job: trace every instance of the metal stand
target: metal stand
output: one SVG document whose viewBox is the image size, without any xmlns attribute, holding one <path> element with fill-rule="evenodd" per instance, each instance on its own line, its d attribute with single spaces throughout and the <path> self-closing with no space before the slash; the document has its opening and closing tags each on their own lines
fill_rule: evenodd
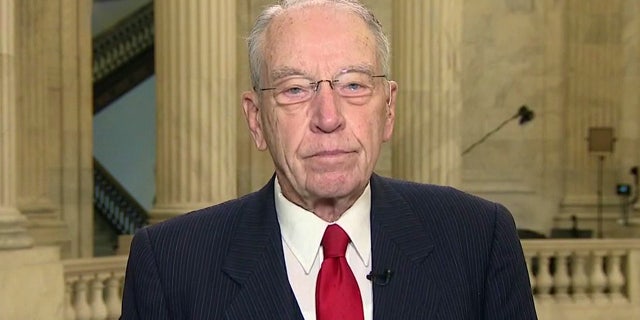
<svg viewBox="0 0 640 320">
<path fill-rule="evenodd" d="M 589 127 L 588 146 L 588 151 L 594 153 L 598 156 L 599 164 L 598 162 L 597 185 L 597 238 L 603 238 L 603 176 L 605 155 L 613 152 L 615 139 L 614 135 L 614 131 L 612 127 Z"/>
<path fill-rule="evenodd" d="M 622 217 L 620 221 L 620 224 L 625 227 L 629 226 L 629 204 L 628 197 L 622 197 L 621 200 Z"/>
<path fill-rule="evenodd" d="M 603 238 L 603 179 L 603 170 L 605 155 L 598 155 L 599 160 L 598 171 L 597 180 L 598 178 L 597 185 L 597 238 Z"/>
</svg>

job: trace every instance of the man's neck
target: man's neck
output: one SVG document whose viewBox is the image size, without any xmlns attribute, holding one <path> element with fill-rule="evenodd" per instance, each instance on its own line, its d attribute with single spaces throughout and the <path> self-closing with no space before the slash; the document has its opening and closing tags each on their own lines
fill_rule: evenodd
<svg viewBox="0 0 640 320">
<path fill-rule="evenodd" d="M 364 186 L 358 194 L 352 194 L 346 197 L 338 198 L 321 198 L 303 199 L 290 185 L 283 185 L 282 181 L 278 180 L 283 196 L 293 203 L 308 211 L 312 212 L 321 219 L 328 222 L 335 222 L 354 204 L 361 195 L 364 190 Z"/>
</svg>

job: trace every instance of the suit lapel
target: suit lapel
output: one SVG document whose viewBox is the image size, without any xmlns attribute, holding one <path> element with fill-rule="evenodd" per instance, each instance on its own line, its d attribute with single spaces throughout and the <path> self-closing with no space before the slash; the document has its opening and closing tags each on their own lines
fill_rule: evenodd
<svg viewBox="0 0 640 320">
<path fill-rule="evenodd" d="M 434 248 L 434 243 L 423 223 L 394 187 L 393 189 L 382 177 L 374 175 L 371 180 L 372 194 L 371 233 L 372 237 L 372 269 L 376 273 L 381 273 L 387 269 L 393 272 L 390 280 L 387 285 L 373 284 L 374 310 L 374 319 L 433 319 L 436 315 L 438 298 L 437 291 L 439 278 L 436 271 L 438 269 L 428 257 Z"/>
<path fill-rule="evenodd" d="M 226 318 L 231 319 L 303 319 L 300 310 L 287 278 L 279 226 L 275 210 L 273 182 L 273 178 L 256 196 L 257 201 L 247 201 L 245 206 L 241 212 L 242 216 L 227 256 L 223 265 L 223 271 L 236 282 L 240 285 L 240 291 L 233 299 L 232 303 L 227 309 Z"/>
</svg>

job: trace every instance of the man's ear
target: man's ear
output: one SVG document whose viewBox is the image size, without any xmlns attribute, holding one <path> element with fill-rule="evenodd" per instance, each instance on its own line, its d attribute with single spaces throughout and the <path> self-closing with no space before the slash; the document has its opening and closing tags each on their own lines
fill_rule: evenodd
<svg viewBox="0 0 640 320">
<path fill-rule="evenodd" d="M 260 109 L 259 100 L 255 92 L 251 91 L 247 91 L 242 94 L 242 105 L 246 121 L 252 137 L 257 148 L 262 151 L 266 150 L 267 146 L 266 142 L 264 138 L 262 125 L 260 117 Z"/>
<path fill-rule="evenodd" d="M 398 89 L 398 84 L 394 81 L 389 81 L 389 94 L 387 98 L 386 109 L 386 116 L 385 120 L 384 127 L 383 141 L 386 142 L 390 140 L 392 136 L 394 126 L 395 118 L 396 104 L 396 100 Z"/>
</svg>

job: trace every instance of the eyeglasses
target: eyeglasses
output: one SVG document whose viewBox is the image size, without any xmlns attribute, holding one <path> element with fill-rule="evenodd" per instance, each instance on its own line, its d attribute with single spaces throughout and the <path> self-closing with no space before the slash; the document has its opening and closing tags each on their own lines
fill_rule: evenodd
<svg viewBox="0 0 640 320">
<path fill-rule="evenodd" d="M 332 90 L 340 97 L 352 104 L 361 105 L 367 103 L 372 96 L 375 88 L 375 78 L 386 78 L 386 75 L 371 75 L 364 72 L 352 71 L 340 74 L 331 80 L 326 80 L 310 81 L 310 79 L 300 76 L 290 77 L 277 84 L 273 87 L 263 88 L 259 88 L 260 91 L 267 91 L 272 90 L 276 102 L 281 105 L 289 105 L 303 103 L 312 99 L 319 89 L 322 82 L 327 82 Z"/>
</svg>

